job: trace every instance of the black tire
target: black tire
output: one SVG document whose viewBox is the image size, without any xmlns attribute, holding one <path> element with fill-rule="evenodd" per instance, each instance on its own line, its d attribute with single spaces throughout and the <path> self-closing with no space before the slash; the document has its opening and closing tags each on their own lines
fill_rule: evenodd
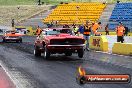
<svg viewBox="0 0 132 88">
<path fill-rule="evenodd" d="M 34 54 L 36 57 L 41 56 L 41 53 L 38 47 L 35 47 L 34 50 Z"/>
<path fill-rule="evenodd" d="M 65 56 L 72 56 L 72 53 L 70 52 L 65 52 Z"/>
<path fill-rule="evenodd" d="M 86 82 L 86 78 L 85 77 L 81 77 L 79 80 L 79 84 L 82 85 L 84 85 Z"/>
<path fill-rule="evenodd" d="M 46 48 L 48 47 L 45 47 L 44 52 L 44 59 L 49 59 L 50 55 L 50 53 L 48 49 Z"/>
<path fill-rule="evenodd" d="M 4 38 L 2 42 L 5 43 L 6 43 L 6 40 Z"/>
<path fill-rule="evenodd" d="M 78 56 L 79 58 L 83 58 L 84 52 L 84 50 L 83 49 L 79 49 L 78 52 Z"/>
<path fill-rule="evenodd" d="M 20 43 L 22 43 L 22 39 L 21 38 Z"/>
</svg>

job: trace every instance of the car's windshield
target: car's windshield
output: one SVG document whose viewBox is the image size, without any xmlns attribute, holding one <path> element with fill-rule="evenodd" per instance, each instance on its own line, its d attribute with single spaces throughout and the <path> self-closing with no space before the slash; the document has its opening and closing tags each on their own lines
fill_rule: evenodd
<svg viewBox="0 0 132 88">
<path fill-rule="evenodd" d="M 45 34 L 48 35 L 56 35 L 62 33 L 71 34 L 72 36 L 73 33 L 71 29 L 60 29 L 62 30 L 52 29 L 54 30 L 49 30 L 45 31 Z"/>
<path fill-rule="evenodd" d="M 6 31 L 5 33 L 7 34 L 8 33 L 20 33 L 17 31 Z"/>
<path fill-rule="evenodd" d="M 55 35 L 60 33 L 58 31 L 48 30 L 47 32 L 46 30 L 46 35 Z"/>
<path fill-rule="evenodd" d="M 11 31 L 7 31 L 4 33 L 11 33 Z"/>
</svg>

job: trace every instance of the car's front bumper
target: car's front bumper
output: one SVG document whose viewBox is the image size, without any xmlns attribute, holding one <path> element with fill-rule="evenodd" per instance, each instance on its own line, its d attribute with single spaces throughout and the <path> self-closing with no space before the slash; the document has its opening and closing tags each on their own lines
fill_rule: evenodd
<svg viewBox="0 0 132 88">
<path fill-rule="evenodd" d="M 77 50 L 83 49 L 85 45 L 86 44 L 81 44 L 79 45 L 48 45 L 48 47 L 47 47 L 50 52 L 56 52 L 60 53 L 69 52 L 75 52 Z"/>
<path fill-rule="evenodd" d="M 18 38 L 6 38 L 3 40 L 10 41 L 20 41 L 22 39 Z"/>
</svg>

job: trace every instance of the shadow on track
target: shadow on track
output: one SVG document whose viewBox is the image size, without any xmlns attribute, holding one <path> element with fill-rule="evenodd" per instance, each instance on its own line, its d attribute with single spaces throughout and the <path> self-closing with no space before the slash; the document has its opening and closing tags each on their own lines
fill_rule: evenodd
<svg viewBox="0 0 132 88">
<path fill-rule="evenodd" d="M 61 55 L 56 54 L 58 55 L 53 55 L 49 57 L 51 58 L 45 59 L 44 59 L 43 55 L 40 57 L 35 57 L 34 55 L 34 59 L 42 61 L 46 61 L 44 60 L 49 61 L 82 61 L 84 59 L 73 56 L 69 56 Z"/>
</svg>

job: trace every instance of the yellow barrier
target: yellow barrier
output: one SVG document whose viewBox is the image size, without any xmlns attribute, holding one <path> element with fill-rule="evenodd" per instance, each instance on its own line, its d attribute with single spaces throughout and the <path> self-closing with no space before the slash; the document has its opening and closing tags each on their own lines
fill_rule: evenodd
<svg viewBox="0 0 132 88">
<path fill-rule="evenodd" d="M 33 30 L 31 26 L 30 26 L 28 27 L 27 28 L 28 32 L 27 35 L 33 35 Z"/>
<path fill-rule="evenodd" d="M 112 53 L 120 54 L 127 55 L 132 55 L 132 43 L 114 43 L 114 44 L 112 48 Z"/>
<path fill-rule="evenodd" d="M 107 52 L 108 50 L 108 41 L 106 37 L 104 36 L 91 36 L 90 39 L 89 43 L 89 47 L 90 49 L 102 51 Z"/>
</svg>

